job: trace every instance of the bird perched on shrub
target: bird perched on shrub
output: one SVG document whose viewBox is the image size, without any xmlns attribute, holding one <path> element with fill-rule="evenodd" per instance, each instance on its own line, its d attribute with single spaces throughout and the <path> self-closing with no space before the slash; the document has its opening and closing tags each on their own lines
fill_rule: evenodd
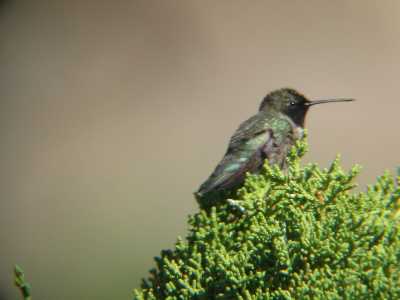
<svg viewBox="0 0 400 300">
<path fill-rule="evenodd" d="M 197 200 L 201 203 L 215 200 L 225 196 L 242 185 L 247 172 L 256 173 L 260 171 L 263 165 L 266 159 L 271 165 L 275 164 L 285 169 L 287 153 L 294 144 L 296 140 L 300 139 L 303 135 L 305 117 L 310 107 L 317 104 L 336 102 L 354 101 L 351 99 L 331 99 L 310 101 L 305 96 L 293 89 L 289 88 L 283 88 L 270 93 L 262 100 L 258 113 L 242 123 L 231 138 L 225 155 L 207 180 L 203 183 L 195 194 Z"/>
</svg>

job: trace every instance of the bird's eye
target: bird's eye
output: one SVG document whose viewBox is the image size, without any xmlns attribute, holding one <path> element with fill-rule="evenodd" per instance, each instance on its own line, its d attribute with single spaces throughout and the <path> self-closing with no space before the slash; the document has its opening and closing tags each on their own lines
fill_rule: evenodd
<svg viewBox="0 0 400 300">
<path fill-rule="evenodd" d="M 290 104 L 292 106 L 296 104 L 294 101 L 291 101 Z"/>
</svg>

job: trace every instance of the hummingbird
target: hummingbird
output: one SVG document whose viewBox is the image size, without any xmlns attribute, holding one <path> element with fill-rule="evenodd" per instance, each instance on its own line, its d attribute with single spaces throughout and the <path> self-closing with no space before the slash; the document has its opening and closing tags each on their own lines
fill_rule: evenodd
<svg viewBox="0 0 400 300">
<path fill-rule="evenodd" d="M 271 92 L 264 97 L 260 105 L 257 113 L 242 123 L 234 133 L 230 139 L 228 147 L 224 156 L 210 176 L 199 188 L 194 194 L 200 204 L 205 203 L 210 201 L 214 202 L 240 187 L 243 183 L 247 172 L 254 173 L 259 173 L 267 160 L 271 165 L 277 165 L 283 169 L 286 167 L 286 157 L 289 151 L 296 141 L 303 137 L 305 118 L 309 108 L 315 105 L 334 102 L 346 102 L 355 100 L 348 98 L 328 99 L 311 101 L 302 94 L 291 88 L 282 88 Z"/>
</svg>

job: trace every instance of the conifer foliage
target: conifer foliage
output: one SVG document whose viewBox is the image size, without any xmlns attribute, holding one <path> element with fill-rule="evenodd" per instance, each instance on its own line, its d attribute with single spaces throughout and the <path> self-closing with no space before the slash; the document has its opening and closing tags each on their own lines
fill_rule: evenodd
<svg viewBox="0 0 400 300">
<path fill-rule="evenodd" d="M 288 156 L 288 169 L 282 172 L 278 167 L 266 164 L 260 175 L 248 175 L 244 186 L 238 192 L 234 200 L 227 199 L 208 210 L 202 210 L 189 218 L 189 232 L 186 239 L 178 239 L 174 250 L 164 250 L 156 259 L 156 268 L 150 271 L 150 278 L 144 280 L 140 289 L 134 290 L 134 299 L 340 299 L 400 299 L 400 197 L 399 176 L 396 180 L 387 172 L 363 193 L 351 192 L 355 185 L 353 181 L 360 168 L 356 166 L 348 172 L 342 171 L 338 157 L 328 169 L 320 169 L 315 163 L 302 167 L 299 161 L 308 148 L 304 140 L 297 143 Z"/>
</svg>

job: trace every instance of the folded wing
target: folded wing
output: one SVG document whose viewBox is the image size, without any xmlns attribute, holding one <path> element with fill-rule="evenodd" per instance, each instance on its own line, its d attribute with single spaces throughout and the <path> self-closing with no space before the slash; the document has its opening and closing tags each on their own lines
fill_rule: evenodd
<svg viewBox="0 0 400 300">
<path fill-rule="evenodd" d="M 220 191 L 234 188 L 242 183 L 245 177 L 246 172 L 253 172 L 262 167 L 264 159 L 263 154 L 263 150 L 267 144 L 271 142 L 272 134 L 269 125 L 261 119 L 262 116 L 257 114 L 241 124 L 232 137 L 231 137 L 227 151 L 223 158 L 210 176 L 200 187 L 197 193 L 198 196 L 202 196 L 210 192 Z"/>
</svg>

